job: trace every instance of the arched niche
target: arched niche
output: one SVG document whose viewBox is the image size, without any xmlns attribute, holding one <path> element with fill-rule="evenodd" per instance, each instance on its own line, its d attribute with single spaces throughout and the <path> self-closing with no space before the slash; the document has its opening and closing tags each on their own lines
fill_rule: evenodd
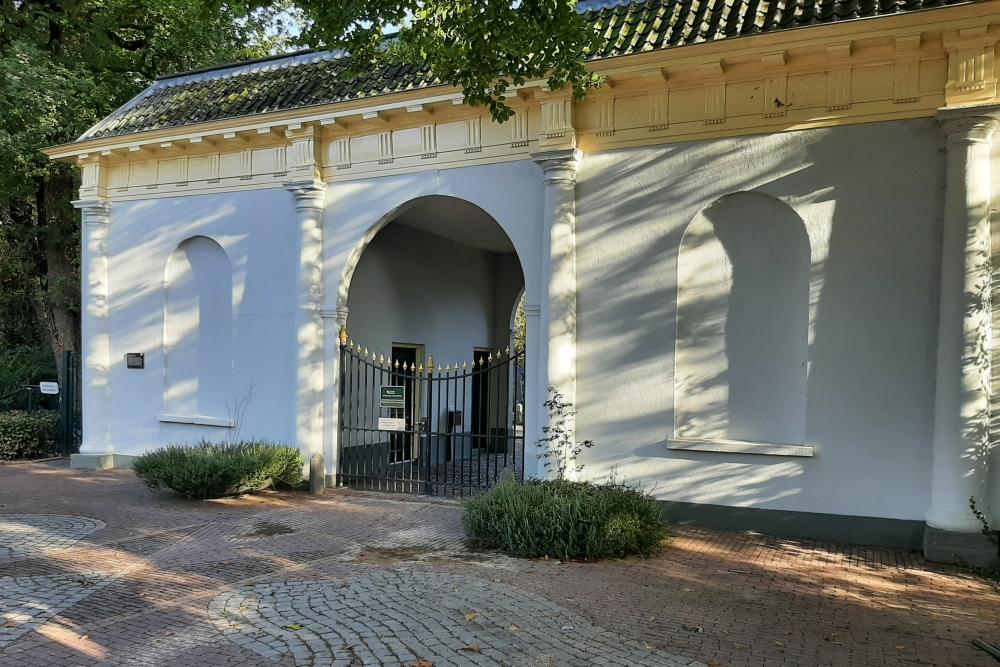
<svg viewBox="0 0 1000 667">
<path fill-rule="evenodd" d="M 168 260 L 165 276 L 164 335 L 164 413 L 175 416 L 197 416 L 224 418 L 228 415 L 226 403 L 231 366 L 233 288 L 231 264 L 223 248 L 211 238 L 196 235 L 180 243 Z"/>
<path fill-rule="evenodd" d="M 683 440 L 722 440 L 785 444 L 803 443 L 805 436 L 809 303 L 810 246 L 804 223 L 791 207 L 776 199 L 759 193 L 741 192 L 724 196 L 696 215 L 684 233 L 679 252 L 675 370 L 675 438 Z"/>
</svg>

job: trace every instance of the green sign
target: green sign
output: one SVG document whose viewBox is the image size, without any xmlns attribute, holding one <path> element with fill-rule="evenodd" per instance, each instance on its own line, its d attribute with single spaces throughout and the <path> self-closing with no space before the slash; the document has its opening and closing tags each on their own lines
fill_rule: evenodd
<svg viewBox="0 0 1000 667">
<path fill-rule="evenodd" d="M 380 408 L 401 409 L 405 406 L 405 386 L 380 386 Z"/>
</svg>

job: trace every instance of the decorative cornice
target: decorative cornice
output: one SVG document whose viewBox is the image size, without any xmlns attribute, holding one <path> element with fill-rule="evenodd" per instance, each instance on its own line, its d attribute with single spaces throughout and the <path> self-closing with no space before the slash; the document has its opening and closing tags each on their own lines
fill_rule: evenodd
<svg viewBox="0 0 1000 667">
<path fill-rule="evenodd" d="M 573 101 L 566 91 L 546 91 L 540 82 L 527 82 L 509 98 L 516 115 L 503 126 L 493 123 L 478 109 L 459 104 L 462 96 L 453 89 L 428 89 L 345 103 L 311 109 L 254 116 L 224 123 L 211 123 L 55 148 L 45 152 L 61 160 L 79 155 L 83 171 L 80 198 L 132 199 L 282 186 L 286 182 L 334 181 L 527 159 L 544 151 L 579 148 L 585 153 L 639 146 L 935 116 L 939 107 L 999 102 L 994 67 L 995 46 L 1000 37 L 1000 0 L 987 1 L 880 18 L 655 51 L 591 62 L 588 66 L 611 78 L 614 87 L 596 90 L 582 102 Z"/>
<path fill-rule="evenodd" d="M 98 198 L 87 199 L 73 200 L 72 205 L 81 211 L 84 224 L 101 224 L 105 225 L 110 224 L 111 203 L 106 200 Z"/>
</svg>

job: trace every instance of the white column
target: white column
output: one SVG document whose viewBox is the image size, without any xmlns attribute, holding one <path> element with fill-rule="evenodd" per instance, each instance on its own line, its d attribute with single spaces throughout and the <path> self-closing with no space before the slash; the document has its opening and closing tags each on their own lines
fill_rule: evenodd
<svg viewBox="0 0 1000 667">
<path fill-rule="evenodd" d="M 539 478 L 545 471 L 538 459 L 538 441 L 543 435 L 542 428 L 544 412 L 543 403 L 546 397 L 547 379 L 547 340 L 543 340 L 541 336 L 540 319 L 541 307 L 536 304 L 526 303 L 524 307 L 525 319 L 525 361 L 526 359 L 524 398 L 524 478 Z"/>
<path fill-rule="evenodd" d="M 341 347 L 347 342 L 343 337 L 347 334 L 346 327 L 348 310 L 346 306 L 324 308 L 322 314 L 324 321 L 324 355 L 325 359 L 324 372 L 326 391 L 326 397 L 324 417 L 324 454 L 326 465 L 326 473 L 331 485 L 335 485 L 338 467 L 340 414 L 340 401 L 341 385 L 340 381 L 341 367 L 340 363 Z"/>
<path fill-rule="evenodd" d="M 969 508 L 969 497 L 984 499 L 989 430 L 991 362 L 990 243 L 989 225 L 991 136 L 996 128 L 998 107 L 941 109 L 938 114 L 946 139 L 945 200 L 943 227 L 931 489 L 931 502 L 924 518 L 930 527 L 956 532 L 978 532 L 979 527 Z"/>
<path fill-rule="evenodd" d="M 297 339 L 296 442 L 304 456 L 323 452 L 323 412 L 324 364 L 323 353 L 324 341 L 321 308 L 323 287 L 322 278 L 322 219 L 326 198 L 326 186 L 322 181 L 308 180 L 283 184 L 294 195 L 298 226 L 298 263 L 296 269 L 296 302 L 294 323 Z"/>
<path fill-rule="evenodd" d="M 544 230 L 542 236 L 541 306 L 540 333 L 547 345 L 547 355 L 544 377 L 540 379 L 540 392 L 526 408 L 530 410 L 538 410 L 543 424 L 550 423 L 542 403 L 548 398 L 548 387 L 552 387 L 562 395 L 564 401 L 576 405 L 576 259 L 575 236 L 575 195 L 576 177 L 581 153 L 575 149 L 561 149 L 532 154 L 544 174 Z M 537 474 L 542 475 L 545 469 L 540 467 Z"/>
<path fill-rule="evenodd" d="M 82 373 L 82 439 L 80 454 L 91 455 L 109 455 L 113 453 L 110 430 L 111 408 L 110 376 L 109 269 L 107 241 L 110 224 L 110 204 L 100 199 L 87 199 L 72 202 L 82 212 L 81 277 L 82 288 L 81 339 L 83 350 Z"/>
</svg>

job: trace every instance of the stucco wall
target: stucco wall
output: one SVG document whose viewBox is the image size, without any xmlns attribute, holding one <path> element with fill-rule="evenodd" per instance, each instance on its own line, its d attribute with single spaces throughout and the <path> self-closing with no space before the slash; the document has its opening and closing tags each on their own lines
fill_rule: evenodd
<svg viewBox="0 0 1000 667">
<path fill-rule="evenodd" d="M 109 235 L 111 336 L 112 440 L 117 454 L 139 454 L 148 447 L 170 442 L 190 442 L 200 438 L 223 439 L 226 429 L 158 422 L 158 415 L 164 412 L 165 371 L 163 349 L 165 292 L 164 281 L 168 259 L 182 241 L 195 236 L 206 236 L 221 245 L 232 268 L 232 306 L 231 373 L 223 402 L 232 405 L 254 387 L 240 434 L 290 442 L 294 440 L 295 351 L 292 318 L 294 303 L 295 232 L 293 196 L 284 190 L 275 189 L 226 194 L 189 196 L 115 203 Z M 145 352 L 145 370 L 126 370 L 123 356 L 128 352 Z M 227 418 L 228 414 L 207 416 Z"/>
<path fill-rule="evenodd" d="M 585 475 L 601 478 L 616 470 L 618 478 L 644 482 L 660 499 L 919 520 L 927 507 L 942 178 L 939 131 L 932 120 L 918 120 L 633 149 L 585 156 L 578 186 L 578 400 L 580 436 L 600 443 L 584 454 Z M 790 401 L 815 458 L 789 458 L 668 450 L 675 433 L 675 364 L 679 253 L 685 231 L 698 214 L 725 195 L 746 190 L 790 209 L 808 237 L 807 366 L 804 400 Z M 292 195 L 279 189 L 115 203 L 110 233 L 113 425 L 115 452 L 135 455 L 151 444 L 222 436 L 221 429 L 159 423 L 163 402 L 164 273 L 168 259 L 182 241 L 198 234 L 214 239 L 226 253 L 234 275 L 231 401 L 255 386 L 241 435 L 294 441 L 295 335 L 292 323 L 295 289 L 295 213 Z M 426 303 L 400 292 L 389 308 L 367 312 L 361 304 L 386 298 L 378 283 L 378 231 L 409 203 L 431 194 L 463 198 L 486 211 L 506 231 L 522 262 L 528 303 L 541 303 L 542 177 L 537 165 L 523 161 L 330 184 L 324 221 L 324 303 L 327 310 L 350 304 L 351 337 L 369 347 L 388 346 L 411 334 L 380 331 L 395 312 L 404 315 L 409 302 L 421 314 L 459 268 L 493 285 L 494 294 L 478 293 L 477 331 L 471 339 L 455 339 L 442 329 L 412 334 L 443 362 L 464 360 L 475 345 L 498 344 L 519 285 L 484 262 L 435 262 L 425 253 L 426 234 L 404 228 L 383 238 L 422 260 L 391 268 L 422 279 L 410 286 Z M 124 370 L 125 352 L 146 352 L 145 370 Z M 327 319 L 327 360 L 336 358 L 336 330 Z M 760 266 L 750 286 L 769 284 Z M 413 327 L 409 315 L 392 326 Z M 757 215 L 753 224 L 767 225 L 767 215 Z M 739 316 L 753 325 L 753 309 Z"/>
<path fill-rule="evenodd" d="M 585 156 L 578 187 L 578 424 L 581 436 L 600 443 L 583 455 L 586 476 L 603 477 L 616 468 L 618 478 L 645 483 L 660 498 L 680 501 L 920 520 L 928 502 L 943 164 L 940 131 L 932 120 L 914 120 L 632 149 Z M 698 213 L 725 195 L 743 190 L 766 195 L 786 204 L 802 221 L 809 241 L 808 366 L 804 401 L 790 401 L 789 410 L 804 410 L 805 443 L 816 447 L 813 459 L 669 450 L 667 444 L 674 436 L 674 406 L 678 255 L 685 230 Z"/>
</svg>

